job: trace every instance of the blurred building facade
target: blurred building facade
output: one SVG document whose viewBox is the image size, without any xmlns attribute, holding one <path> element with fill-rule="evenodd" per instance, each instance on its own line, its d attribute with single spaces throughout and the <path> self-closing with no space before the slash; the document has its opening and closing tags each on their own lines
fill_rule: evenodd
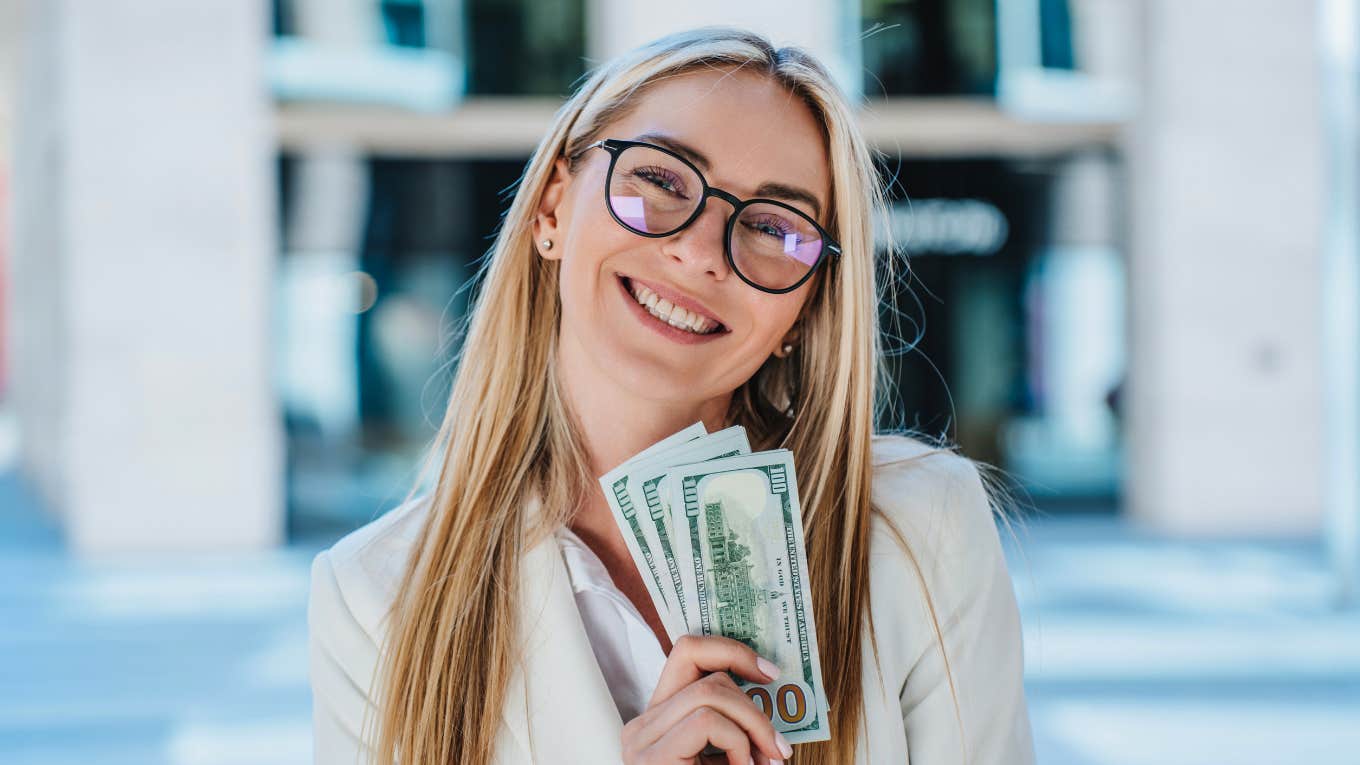
<svg viewBox="0 0 1360 765">
<path fill-rule="evenodd" d="M 670 30 L 706 23 L 749 24 L 776 40 L 796 41 L 817 53 L 853 97 L 866 99 L 865 128 L 883 157 L 880 170 L 892 182 L 893 207 L 880 226 L 910 257 L 894 266 L 904 276 L 882 311 L 899 405 L 881 423 L 959 440 L 970 454 L 1007 467 L 1044 504 L 1113 511 L 1121 482 L 1120 424 L 1114 406 L 1124 367 L 1124 285 L 1119 223 L 1119 120 L 1108 98 L 1102 110 L 1016 117 L 1012 112 L 1055 110 L 1054 82 L 1096 90 L 1118 80 L 1110 66 L 1097 78 L 1075 70 L 1072 34 L 1041 38 L 1037 17 L 1004 34 L 991 2 L 883 3 L 802 3 L 775 16 L 759 3 L 737 9 L 715 2 L 671 7 L 605 2 L 554 5 L 547 22 L 534 4 L 464 4 L 465 48 L 424 46 L 433 17 L 406 11 L 397 25 L 389 14 L 392 4 L 353 8 L 390 50 L 397 45 L 406 59 L 435 55 L 468 62 L 461 75 L 419 94 L 407 88 L 394 114 L 395 89 L 357 88 L 338 101 L 325 69 L 292 68 L 281 110 L 284 269 L 299 268 L 297 290 L 314 295 L 303 283 L 362 273 L 354 289 L 378 288 L 350 332 L 335 335 L 328 366 L 314 364 L 317 332 L 284 356 L 296 371 L 328 369 L 314 381 L 290 387 L 295 518 L 365 518 L 376 502 L 364 486 L 398 486 L 439 415 L 454 347 L 441 345 L 447 327 L 467 308 L 463 287 L 486 248 L 517 176 L 556 106 L 591 63 Z M 307 27 L 307 3 L 276 3 L 276 31 L 289 38 L 291 64 L 322 43 Z M 523 68 L 495 56 L 520 49 L 558 65 Z M 361 358 L 356 376 L 342 376 L 356 344 Z M 342 449 L 327 434 L 363 434 L 361 447 L 341 435 Z M 311 312 L 317 301 L 284 300 Z"/>
<path fill-rule="evenodd" d="M 6 277 L 23 288 L 9 366 L 26 467 L 85 547 L 274 542 L 286 531 L 357 526 L 388 507 L 413 480 L 416 456 L 437 427 L 452 371 L 450 329 L 467 308 L 468 285 L 520 170 L 558 104 L 594 62 L 677 28 L 734 22 L 815 51 L 864 107 L 861 121 L 892 183 L 893 209 L 878 225 L 906 251 L 905 278 L 882 308 L 898 402 L 884 424 L 955 438 L 969 454 L 1003 468 L 1046 511 L 1124 512 L 1152 527 L 1181 533 L 1318 534 L 1324 525 L 1321 278 L 1325 175 L 1317 9 L 1311 2 L 1238 4 L 1225 34 L 1222 8 L 1126 0 L 956 0 L 643 4 L 609 0 L 277 0 L 269 5 L 144 3 L 22 2 L 27 41 L 15 159 L 15 252 Z M 180 522 L 188 505 L 218 521 Z"/>
<path fill-rule="evenodd" d="M 282 435 L 270 372 L 273 317 L 269 308 L 276 267 L 269 97 L 264 87 L 266 12 L 255 4 L 212 0 L 190 5 L 173 2 L 24 2 L 16 10 L 22 29 L 10 180 L 12 253 L 6 265 L 8 358 L 6 396 L 21 429 L 19 463 L 78 550 L 268 547 L 282 541 Z"/>
</svg>

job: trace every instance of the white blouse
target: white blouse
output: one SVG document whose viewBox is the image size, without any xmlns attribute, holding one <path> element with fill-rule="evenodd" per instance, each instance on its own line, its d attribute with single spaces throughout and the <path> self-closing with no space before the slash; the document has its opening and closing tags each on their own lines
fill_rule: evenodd
<svg viewBox="0 0 1360 765">
<path fill-rule="evenodd" d="M 863 720 L 855 761 L 859 765 L 908 762 L 918 765 L 1033 765 L 1035 757 L 1024 693 L 1021 620 L 994 516 L 979 474 L 970 460 L 902 436 L 875 436 L 873 501 L 881 511 L 872 518 L 868 553 L 870 609 L 874 617 L 876 645 L 866 634 L 861 645 Z M 523 659 L 509 674 L 492 761 L 498 765 L 528 765 L 545 762 L 620 763 L 622 721 L 642 711 L 665 663 L 655 637 L 588 548 L 564 534 L 553 534 L 524 549 L 519 573 L 522 586 L 516 614 Z M 316 764 L 341 765 L 372 756 L 363 739 L 365 720 L 376 714 L 374 688 L 391 616 L 411 556 L 419 554 L 432 506 L 427 497 L 415 499 L 346 536 L 313 560 L 308 615 Z M 540 517 L 539 501 L 533 497 L 523 511 L 527 524 Z"/>
<path fill-rule="evenodd" d="M 654 634 L 634 605 L 616 586 L 602 561 L 573 531 L 562 525 L 557 535 L 575 599 L 592 649 L 623 722 L 628 722 L 644 711 L 657 684 L 666 658 Z"/>
</svg>

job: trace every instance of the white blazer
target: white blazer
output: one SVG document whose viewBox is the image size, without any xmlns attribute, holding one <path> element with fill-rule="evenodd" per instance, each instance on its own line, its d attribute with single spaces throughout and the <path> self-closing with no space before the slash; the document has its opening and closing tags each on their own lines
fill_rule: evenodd
<svg viewBox="0 0 1360 765">
<path fill-rule="evenodd" d="M 870 596 L 881 664 L 877 669 L 867 635 L 862 646 L 865 727 L 858 748 L 857 762 L 932 765 L 1029 765 L 1035 759 L 1023 686 L 1022 639 L 1018 609 L 989 504 L 972 461 L 897 435 L 874 438 L 874 501 L 896 522 L 915 554 L 935 606 L 957 698 L 957 713 L 918 573 L 879 519 L 874 518 L 870 555 Z M 590 646 L 555 537 L 550 536 L 524 553 L 522 567 L 521 622 L 525 661 L 511 678 L 496 748 L 496 763 L 620 763 L 622 722 Z M 424 496 L 398 507 L 345 537 L 313 559 L 308 612 L 315 762 L 332 765 L 369 761 L 369 752 L 359 737 L 387 624 L 385 617 L 429 506 Z"/>
</svg>

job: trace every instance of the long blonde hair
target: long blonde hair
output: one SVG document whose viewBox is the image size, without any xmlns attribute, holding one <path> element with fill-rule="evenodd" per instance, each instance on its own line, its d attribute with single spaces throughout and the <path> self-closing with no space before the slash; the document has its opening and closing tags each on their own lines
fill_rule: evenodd
<svg viewBox="0 0 1360 765">
<path fill-rule="evenodd" d="M 879 352 L 872 218 L 885 196 L 851 105 L 819 62 L 796 47 L 775 48 L 757 33 L 726 27 L 706 27 L 664 37 L 611 60 L 593 73 L 562 107 L 527 165 L 483 272 L 448 404 L 425 466 L 438 472 L 420 541 L 405 570 L 379 665 L 376 755 L 383 763 L 478 763 L 490 760 L 511 670 L 517 661 L 517 573 L 524 551 L 569 519 L 584 492 L 599 490 L 553 370 L 560 310 L 557 262 L 540 258 L 533 247 L 531 223 L 555 159 L 574 155 L 632 107 L 640 93 L 657 80 L 706 67 L 738 67 L 768 76 L 802 99 L 823 127 L 831 169 L 830 229 L 844 254 L 820 270 L 804 306 L 798 349 L 786 359 L 771 358 L 733 394 L 727 422 L 745 426 L 754 449 L 787 448 L 795 455 L 824 679 L 833 716 L 831 741 L 798 747 L 797 763 L 851 762 L 863 720 L 861 644 L 866 629 L 873 635 L 868 606 L 873 422 L 884 364 Z M 530 524 L 524 511 L 533 496 L 541 499 L 542 512 Z"/>
</svg>

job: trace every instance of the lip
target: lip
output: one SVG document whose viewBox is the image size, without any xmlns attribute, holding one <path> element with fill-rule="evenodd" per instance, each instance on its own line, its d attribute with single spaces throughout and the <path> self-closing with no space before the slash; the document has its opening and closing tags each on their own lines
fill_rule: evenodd
<svg viewBox="0 0 1360 765">
<path fill-rule="evenodd" d="M 681 293 L 672 288 L 628 275 L 624 274 L 615 274 L 619 277 L 648 288 L 657 294 L 660 298 L 665 299 L 677 306 L 684 308 L 689 311 L 703 316 L 726 329 L 727 325 L 713 312 L 697 300 Z"/>
<path fill-rule="evenodd" d="M 639 321 L 666 338 L 681 344 L 697 344 L 709 342 L 728 334 L 731 330 L 724 323 L 718 331 L 701 335 L 673 327 L 654 316 L 641 305 L 633 296 L 628 287 L 627 281 L 634 281 L 651 289 L 663 298 L 667 297 L 666 293 L 655 288 L 652 283 L 622 274 L 616 273 L 615 280 L 622 295 Z M 692 310 L 685 302 L 679 302 L 680 306 L 699 313 L 714 321 L 719 321 L 709 312 L 705 311 L 700 307 Z"/>
</svg>

